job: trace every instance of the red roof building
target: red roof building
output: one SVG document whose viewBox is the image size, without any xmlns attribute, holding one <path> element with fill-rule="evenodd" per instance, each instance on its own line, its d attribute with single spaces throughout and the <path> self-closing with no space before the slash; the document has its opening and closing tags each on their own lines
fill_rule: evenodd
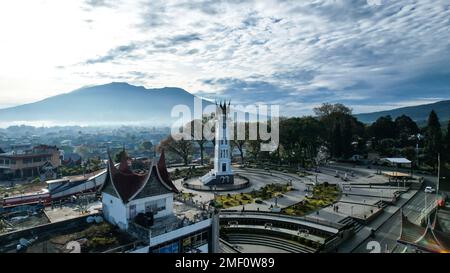
<svg viewBox="0 0 450 273">
<path fill-rule="evenodd" d="M 103 216 L 105 220 L 136 238 L 141 243 L 129 252 L 140 253 L 194 253 L 216 252 L 218 248 L 218 240 L 219 228 L 218 215 L 214 215 L 205 208 L 194 203 L 185 203 L 173 195 L 179 192 L 171 179 L 165 163 L 165 154 L 163 150 L 158 159 L 150 160 L 132 160 L 125 151 L 121 153 L 120 163 L 115 164 L 110 157 L 102 192 Z"/>
<path fill-rule="evenodd" d="M 161 217 L 170 214 L 172 210 L 173 194 L 178 192 L 169 175 L 165 162 L 165 155 L 163 150 L 159 159 L 150 161 L 145 169 L 132 169 L 133 160 L 123 151 L 120 163 L 115 165 L 110 156 L 109 158 L 107 176 L 102 188 L 104 213 L 107 219 L 109 218 L 112 223 L 127 228 L 129 219 L 133 219 L 140 213 L 153 213 L 155 217 Z"/>
</svg>

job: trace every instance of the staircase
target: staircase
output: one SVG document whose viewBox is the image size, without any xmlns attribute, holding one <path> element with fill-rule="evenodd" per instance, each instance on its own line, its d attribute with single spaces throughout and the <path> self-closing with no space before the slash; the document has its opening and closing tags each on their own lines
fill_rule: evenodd
<svg viewBox="0 0 450 273">
<path fill-rule="evenodd" d="M 310 247 L 308 247 L 296 242 L 280 238 L 276 238 L 274 237 L 256 234 L 229 234 L 228 237 L 227 242 L 233 245 L 238 244 L 258 245 L 270 247 L 278 249 L 285 251 L 289 253 L 313 253 L 317 251 Z"/>
<path fill-rule="evenodd" d="M 384 201 L 380 200 L 376 203 L 375 202 L 375 206 L 380 207 L 382 209 L 383 209 L 388 206 Z"/>
<path fill-rule="evenodd" d="M 346 226 L 351 227 L 355 233 L 359 232 L 364 226 L 364 225 L 354 219 L 355 218 L 349 217 L 347 217 L 338 222 L 343 225 Z"/>
</svg>

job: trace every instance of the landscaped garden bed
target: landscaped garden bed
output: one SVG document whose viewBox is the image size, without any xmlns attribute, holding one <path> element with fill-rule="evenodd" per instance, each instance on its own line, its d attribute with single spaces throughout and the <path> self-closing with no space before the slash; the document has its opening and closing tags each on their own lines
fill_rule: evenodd
<svg viewBox="0 0 450 273">
<path fill-rule="evenodd" d="M 247 193 L 220 195 L 213 201 L 213 205 L 218 208 L 224 208 L 224 209 L 241 205 L 251 204 L 256 202 L 256 200 L 266 200 L 277 197 L 294 189 L 290 186 L 285 184 L 270 184 L 258 190 L 254 190 L 251 192 Z"/>
<path fill-rule="evenodd" d="M 281 212 L 290 215 L 299 216 L 303 216 L 312 212 L 316 211 L 320 209 L 328 206 L 332 204 L 338 200 L 340 193 L 339 188 L 335 185 L 329 185 L 328 183 L 324 183 L 313 187 L 312 196 L 306 198 L 302 201 L 289 207 L 283 209 Z"/>
</svg>

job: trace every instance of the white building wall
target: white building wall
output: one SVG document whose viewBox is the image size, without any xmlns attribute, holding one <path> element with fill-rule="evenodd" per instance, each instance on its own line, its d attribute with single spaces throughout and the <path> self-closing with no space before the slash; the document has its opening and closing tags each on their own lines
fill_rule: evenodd
<svg viewBox="0 0 450 273">
<path fill-rule="evenodd" d="M 155 216 L 154 214 L 155 219 L 167 216 L 173 213 L 173 194 L 171 193 L 170 193 L 162 195 L 149 197 L 130 201 L 127 205 L 127 212 L 126 210 L 127 219 L 131 219 L 130 210 L 130 206 L 135 205 L 136 205 L 136 215 L 140 213 L 145 213 L 145 205 L 147 202 L 156 201 L 161 199 L 165 199 L 165 210 L 161 211 L 159 211 Z"/>
<path fill-rule="evenodd" d="M 214 171 L 216 175 L 229 175 L 233 174 L 231 167 L 231 157 L 230 134 L 228 126 L 230 124 L 232 124 L 227 115 L 226 117 L 225 128 L 223 128 L 223 124 L 224 118 L 220 112 L 221 111 L 217 111 L 217 118 L 215 126 L 215 148 L 214 167 Z M 223 164 L 227 165 L 225 173 L 222 169 Z"/>
<path fill-rule="evenodd" d="M 118 226 L 125 231 L 128 227 L 127 214 L 127 207 L 123 204 L 122 200 L 118 198 L 106 193 L 102 193 L 103 213 L 106 220 L 110 223 Z"/>
<path fill-rule="evenodd" d="M 165 201 L 165 210 L 159 212 L 155 215 L 155 219 L 167 216 L 173 213 L 173 194 L 169 193 L 164 195 L 150 197 L 131 201 L 127 204 L 123 204 L 122 200 L 118 198 L 106 193 L 102 193 L 103 212 L 107 221 L 114 225 L 118 226 L 124 230 L 128 229 L 128 222 L 131 217 L 131 212 L 130 208 L 132 205 L 136 205 L 136 215 L 145 212 L 145 204 L 148 202 L 164 199 Z"/>
</svg>

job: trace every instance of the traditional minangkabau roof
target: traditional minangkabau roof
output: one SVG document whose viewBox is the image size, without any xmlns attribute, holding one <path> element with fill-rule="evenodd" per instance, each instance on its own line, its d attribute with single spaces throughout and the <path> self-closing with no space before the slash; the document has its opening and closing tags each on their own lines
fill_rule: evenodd
<svg viewBox="0 0 450 273">
<path fill-rule="evenodd" d="M 121 161 L 117 168 L 110 156 L 109 157 L 107 176 L 105 182 L 102 187 L 102 191 L 122 199 L 123 203 L 127 203 L 132 200 L 173 192 L 174 193 L 178 193 L 177 189 L 170 178 L 165 162 L 165 154 L 163 150 L 157 163 L 152 161 L 148 170 L 137 173 L 131 169 L 131 159 L 124 150 L 122 154 Z"/>
<path fill-rule="evenodd" d="M 417 248 L 428 252 L 439 253 L 450 253 L 450 235 L 438 230 L 434 229 L 432 225 L 428 224 L 426 228 L 415 224 L 409 221 L 406 216 L 402 212 L 401 229 L 401 233 L 400 237 L 397 241 L 400 243 L 413 246 Z"/>
</svg>

